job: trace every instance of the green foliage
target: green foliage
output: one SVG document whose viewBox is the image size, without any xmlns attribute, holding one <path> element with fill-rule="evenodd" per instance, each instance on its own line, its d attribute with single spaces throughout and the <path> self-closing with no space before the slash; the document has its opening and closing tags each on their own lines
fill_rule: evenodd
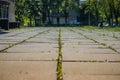
<svg viewBox="0 0 120 80">
<path fill-rule="evenodd" d="M 15 0 L 15 4 L 16 12 L 15 10 L 16 16 L 16 20 L 21 22 L 24 26 L 25 23 L 25 25 L 29 24 L 29 26 L 32 26 L 37 24 L 37 21 L 38 19 L 39 21 L 38 23 L 43 24 L 51 24 L 51 18 L 49 17 L 57 15 L 57 21 L 59 25 L 59 18 L 61 13 L 64 14 L 65 14 L 65 21 L 67 24 L 67 19 L 69 16 L 69 11 L 72 9 L 74 9 L 75 12 L 79 14 L 81 22 L 81 24 L 88 24 L 88 16 L 90 15 L 91 24 L 93 25 L 97 25 L 99 22 L 104 21 L 108 22 L 112 27 L 114 22 L 116 25 L 120 24 L 120 1 L 118 0 L 87 0 L 84 2 L 77 0 Z"/>
<path fill-rule="evenodd" d="M 117 26 L 120 22 L 119 23 L 120 11 L 120 1 L 118 0 L 86 0 L 86 2 L 81 4 L 82 7 L 80 7 L 80 12 L 81 12 L 85 11 L 83 12 L 85 13 L 81 14 L 81 18 L 83 15 L 82 23 L 84 21 L 88 22 L 87 19 L 88 21 L 88 17 L 87 18 L 85 21 L 84 16 L 87 16 L 90 14 L 91 19 L 89 20 L 91 20 L 91 24 L 93 25 L 97 25 L 99 22 L 104 21 L 108 22 L 112 27 L 114 22 Z"/>
</svg>

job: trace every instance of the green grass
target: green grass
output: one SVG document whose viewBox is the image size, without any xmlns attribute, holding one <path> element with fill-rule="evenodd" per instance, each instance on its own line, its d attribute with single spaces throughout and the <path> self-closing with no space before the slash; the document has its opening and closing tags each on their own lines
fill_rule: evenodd
<svg viewBox="0 0 120 80">
<path fill-rule="evenodd" d="M 91 30 L 95 29 L 99 29 L 99 27 L 95 26 L 83 26 L 82 28 Z"/>
<path fill-rule="evenodd" d="M 104 28 L 104 29 L 109 31 L 120 32 L 120 27 L 106 27 L 108 28 Z"/>
<path fill-rule="evenodd" d="M 59 29 L 58 33 L 59 31 L 58 38 L 58 44 L 59 48 L 58 49 L 58 53 L 57 66 L 57 71 L 56 69 L 57 73 L 57 80 L 63 80 L 62 65 L 62 46 L 61 33 L 61 29 Z"/>
<path fill-rule="evenodd" d="M 82 29 L 85 30 L 83 29 L 92 30 L 98 30 L 105 31 L 103 30 L 107 31 L 120 32 L 120 27 L 105 27 L 101 28 L 97 26 L 80 26 L 82 27 L 77 27 Z"/>
</svg>

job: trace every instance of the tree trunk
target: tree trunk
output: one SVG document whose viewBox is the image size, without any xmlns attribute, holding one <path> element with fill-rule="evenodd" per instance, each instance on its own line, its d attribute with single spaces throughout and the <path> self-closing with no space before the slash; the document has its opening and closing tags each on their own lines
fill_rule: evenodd
<svg viewBox="0 0 120 80">
<path fill-rule="evenodd" d="M 46 13 L 43 12 L 42 15 L 42 23 L 45 24 L 46 18 Z"/>
<path fill-rule="evenodd" d="M 118 23 L 118 19 L 119 15 L 117 14 L 117 10 L 115 9 L 115 5 L 113 5 L 113 11 L 115 18 L 115 24 L 117 27 Z"/>
<path fill-rule="evenodd" d="M 48 10 L 48 24 L 52 25 L 51 24 L 50 14 L 50 10 Z"/>
</svg>

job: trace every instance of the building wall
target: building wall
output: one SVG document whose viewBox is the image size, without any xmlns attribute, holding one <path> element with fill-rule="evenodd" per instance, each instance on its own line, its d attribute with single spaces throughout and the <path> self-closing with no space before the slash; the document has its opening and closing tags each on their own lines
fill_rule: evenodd
<svg viewBox="0 0 120 80">
<path fill-rule="evenodd" d="M 80 24 L 80 18 L 79 20 L 80 16 L 78 12 L 77 14 L 77 10 L 76 12 L 74 8 L 71 8 L 68 12 L 67 24 L 73 25 L 76 24 Z M 65 14 L 64 14 L 59 17 L 60 21 L 59 23 L 61 24 L 65 24 Z M 53 24 L 57 24 L 57 16 L 54 16 L 52 22 Z M 79 4 L 79 0 L 74 0 L 72 1 L 77 3 L 78 6 Z"/>
<path fill-rule="evenodd" d="M 7 30 L 9 30 L 9 28 L 15 27 L 19 27 L 16 25 L 18 25 L 15 21 L 15 15 L 14 4 L 14 0 L 0 0 L 0 28 Z"/>
<path fill-rule="evenodd" d="M 14 5 L 14 1 L 12 0 L 2 0 L 0 1 L 5 1 L 9 3 L 8 16 L 9 23 L 10 22 L 15 22 L 15 12 Z"/>
<path fill-rule="evenodd" d="M 77 16 L 79 16 L 77 12 L 76 14 L 76 11 L 73 9 L 72 8 L 69 12 L 68 23 L 71 24 L 79 24 L 79 22 L 77 22 Z"/>
<path fill-rule="evenodd" d="M 9 22 L 15 22 L 15 11 L 14 6 L 14 2 L 10 1 L 8 2 L 10 2 L 9 9 Z"/>
<path fill-rule="evenodd" d="M 60 22 L 59 23 L 60 25 L 64 25 L 65 23 L 65 17 L 60 17 L 59 20 Z M 53 25 L 57 25 L 57 18 L 55 17 L 53 17 L 52 20 L 51 20 Z"/>
<path fill-rule="evenodd" d="M 62 17 L 60 19 L 60 24 L 63 24 L 61 25 L 65 24 L 65 19 L 66 18 Z"/>
</svg>

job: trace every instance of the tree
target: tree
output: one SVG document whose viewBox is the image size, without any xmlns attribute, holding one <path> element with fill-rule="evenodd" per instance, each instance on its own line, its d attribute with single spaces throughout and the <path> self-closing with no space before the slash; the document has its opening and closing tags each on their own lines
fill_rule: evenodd
<svg viewBox="0 0 120 80">
<path fill-rule="evenodd" d="M 118 0 L 86 0 L 86 3 L 83 4 L 87 6 L 86 7 L 85 10 L 84 8 L 85 14 L 89 15 L 89 12 L 91 17 L 92 17 L 91 22 L 93 25 L 94 23 L 98 24 L 98 22 L 105 21 L 106 21 L 112 26 L 115 21 L 116 26 L 117 24 L 118 26 L 118 19 L 120 16 L 120 1 Z M 89 9 L 90 6 L 90 11 Z"/>
<path fill-rule="evenodd" d="M 120 0 L 86 0 L 83 4 L 81 0 L 15 0 L 16 12 L 15 10 L 16 16 L 17 21 L 19 21 L 23 24 L 26 23 L 26 18 L 29 22 L 30 26 L 36 25 L 37 18 L 40 18 L 42 22 L 39 23 L 44 24 L 51 24 L 51 20 L 53 16 L 57 17 L 57 22 L 58 26 L 60 22 L 60 17 L 62 14 L 65 18 L 65 22 L 66 24 L 68 23 L 67 21 L 69 16 L 69 12 L 74 9 L 75 12 L 78 13 L 79 13 L 82 25 L 83 24 L 88 24 L 88 18 L 89 20 L 91 25 L 97 25 L 99 22 L 104 21 L 108 22 L 111 26 L 112 26 L 114 22 L 117 26 L 119 24 L 120 14 Z M 93 18 L 90 18 L 91 17 Z"/>
<path fill-rule="evenodd" d="M 23 13 L 24 9 L 23 11 L 24 7 L 24 1 L 22 0 L 15 0 L 15 10 L 16 8 L 15 13 L 16 17 L 15 15 L 17 21 L 21 22 L 21 24 L 24 24 L 24 16 L 23 18 L 24 12 Z"/>
</svg>

